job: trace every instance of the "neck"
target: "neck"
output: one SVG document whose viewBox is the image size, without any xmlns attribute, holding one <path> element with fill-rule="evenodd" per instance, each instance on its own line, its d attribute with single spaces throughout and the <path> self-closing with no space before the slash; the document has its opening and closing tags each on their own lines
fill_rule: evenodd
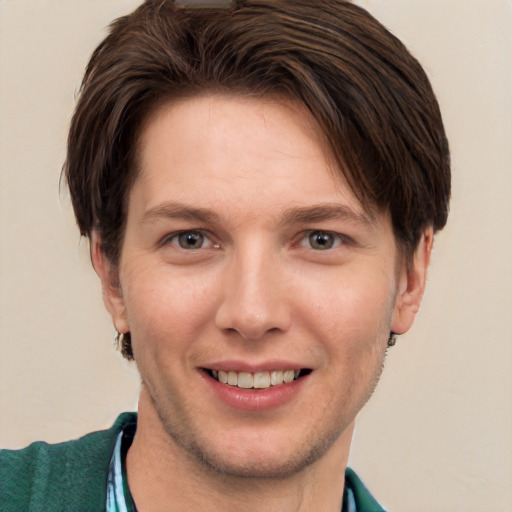
<svg viewBox="0 0 512 512">
<path fill-rule="evenodd" d="M 344 478 L 353 428 L 353 423 L 343 432 L 325 454 L 301 472 L 282 478 L 244 478 L 222 474 L 204 465 L 180 446 L 167 434 L 147 392 L 143 389 L 139 403 L 139 415 L 136 435 L 127 455 L 127 471 L 130 490 L 139 511 L 148 512 L 180 512 L 184 510 L 191 512 L 237 510 L 252 512 L 263 510 L 278 510 L 282 512 L 296 512 L 316 510 L 340 512 L 344 486 Z"/>
</svg>

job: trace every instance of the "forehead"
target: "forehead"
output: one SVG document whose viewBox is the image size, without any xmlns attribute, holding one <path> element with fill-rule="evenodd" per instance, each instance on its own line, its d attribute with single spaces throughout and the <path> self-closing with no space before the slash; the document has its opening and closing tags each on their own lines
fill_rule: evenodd
<svg viewBox="0 0 512 512">
<path fill-rule="evenodd" d="M 207 151 L 214 158 L 234 157 L 235 152 L 243 152 L 246 156 L 242 163 L 248 163 L 255 155 L 259 158 L 274 158 L 279 154 L 306 159 L 320 155 L 325 159 L 330 159 L 328 145 L 318 124 L 304 106 L 298 102 L 278 97 L 257 98 L 242 96 L 233 96 L 206 94 L 167 103 L 161 106 L 148 117 L 141 131 L 139 142 L 143 164 L 154 158 L 155 148 L 165 140 L 165 144 L 175 144 L 174 151 L 177 160 L 184 162 L 204 156 Z M 179 142 L 186 142 L 187 146 L 179 146 Z M 265 151 L 261 151 L 263 142 Z"/>
<path fill-rule="evenodd" d="M 326 196 L 341 198 L 355 210 L 363 214 L 363 209 L 346 184 L 342 174 L 336 166 L 324 134 L 309 111 L 300 103 L 281 98 L 255 98 L 235 96 L 205 95 L 167 104 L 156 110 L 144 124 L 139 140 L 139 173 L 133 192 L 150 208 L 164 199 L 214 201 L 225 199 L 255 210 L 266 207 L 266 203 L 281 197 L 283 201 L 317 201 Z"/>
</svg>

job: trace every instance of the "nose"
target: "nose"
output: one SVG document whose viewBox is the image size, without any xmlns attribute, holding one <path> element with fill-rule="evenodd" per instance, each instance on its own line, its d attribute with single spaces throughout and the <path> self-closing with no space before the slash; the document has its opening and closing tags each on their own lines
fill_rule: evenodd
<svg viewBox="0 0 512 512">
<path fill-rule="evenodd" d="M 261 247 L 257 249 L 253 247 L 243 251 L 237 251 L 226 266 L 223 277 L 223 288 L 222 300 L 217 310 L 215 319 L 218 328 L 228 332 L 235 332 L 245 340 L 254 341 L 262 339 L 270 333 L 284 332 L 289 329 L 291 322 L 291 313 L 286 291 L 286 279 L 279 264 L 278 257 L 269 250 L 265 251 Z"/>
</svg>

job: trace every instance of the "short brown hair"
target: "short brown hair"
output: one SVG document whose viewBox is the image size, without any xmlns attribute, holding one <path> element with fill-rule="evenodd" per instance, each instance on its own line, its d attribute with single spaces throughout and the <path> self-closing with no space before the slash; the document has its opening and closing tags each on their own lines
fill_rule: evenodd
<svg viewBox="0 0 512 512">
<path fill-rule="evenodd" d="M 410 256 L 427 225 L 439 230 L 446 224 L 450 191 L 450 166 L 448 145 L 438 104 L 424 70 L 402 43 L 364 9 L 344 0 L 244 0 L 232 3 L 229 8 L 199 9 L 165 0 L 147 0 L 130 15 L 120 18 L 111 25 L 110 33 L 94 52 L 87 67 L 69 134 L 67 158 L 64 169 L 81 235 L 89 236 L 94 228 L 99 233 L 104 253 L 112 263 L 117 264 L 126 220 L 126 200 L 136 176 L 136 143 L 140 128 L 147 115 L 163 102 L 207 92 L 261 96 L 272 94 L 284 95 L 302 102 L 313 114 L 327 138 L 345 179 L 366 209 L 389 210 L 398 244 Z"/>
</svg>

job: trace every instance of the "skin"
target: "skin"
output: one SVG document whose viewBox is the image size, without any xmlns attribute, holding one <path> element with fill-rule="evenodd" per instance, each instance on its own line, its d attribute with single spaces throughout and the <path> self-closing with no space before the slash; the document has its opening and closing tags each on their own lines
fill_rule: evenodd
<svg viewBox="0 0 512 512">
<path fill-rule="evenodd" d="M 380 375 L 390 330 L 400 334 L 409 330 L 421 302 L 432 243 L 432 229 L 426 229 L 412 260 L 406 266 L 397 249 L 388 213 L 367 214 L 334 168 L 322 135 L 312 116 L 299 104 L 283 99 L 261 99 L 207 95 L 165 106 L 152 115 L 143 128 L 139 142 L 142 168 L 129 196 L 126 230 L 118 268 L 111 265 L 101 252 L 99 236 L 92 234 L 92 260 L 103 284 L 104 301 L 119 332 L 131 332 L 134 355 L 142 379 L 138 429 L 126 461 L 130 487 L 139 510 L 214 511 L 242 507 L 244 511 L 261 510 L 298 511 L 340 511 L 344 476 L 356 414 L 372 394 Z M 290 366 L 312 370 L 285 402 L 271 408 L 243 410 L 226 403 L 213 392 L 212 378 L 203 371 L 225 363 L 232 366 Z M 190 250 L 187 240 L 199 244 Z"/>
</svg>

